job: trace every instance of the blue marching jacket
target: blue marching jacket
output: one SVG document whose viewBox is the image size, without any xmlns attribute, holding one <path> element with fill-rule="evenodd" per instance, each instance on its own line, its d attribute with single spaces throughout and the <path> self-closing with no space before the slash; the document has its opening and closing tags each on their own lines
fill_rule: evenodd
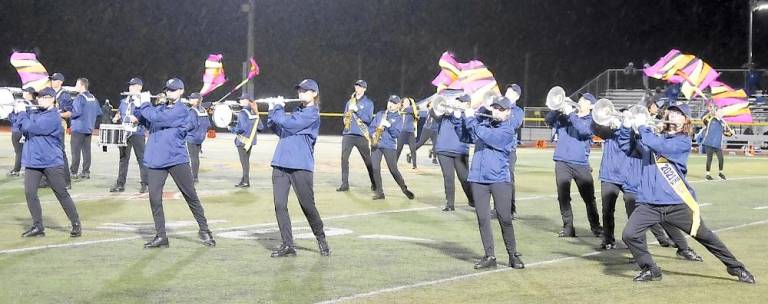
<svg viewBox="0 0 768 304">
<path fill-rule="evenodd" d="M 72 104 L 71 129 L 73 133 L 88 134 L 92 134 L 93 129 L 98 116 L 102 115 L 101 108 L 97 100 L 91 93 L 86 91 L 76 96 Z"/>
<path fill-rule="evenodd" d="M 127 119 L 129 104 L 126 98 L 122 99 L 121 100 L 118 109 L 120 115 L 120 119 L 122 123 L 127 123 L 130 121 Z M 139 124 L 137 127 L 136 131 L 131 135 L 138 135 L 145 136 L 146 129 L 143 125 Z M 134 106 L 133 109 L 135 113 L 135 111 L 137 107 Z M 132 114 L 134 113 L 129 113 Z"/>
<path fill-rule="evenodd" d="M 244 109 L 238 113 L 238 119 L 237 124 L 233 127 L 231 131 L 235 134 L 244 136 L 245 138 L 249 138 L 254 124 L 259 117 L 255 114 L 251 113 L 251 111 L 247 109 Z M 236 147 L 242 147 L 246 144 L 240 140 L 237 136 L 234 141 Z M 257 132 L 263 130 L 263 125 L 260 119 L 257 128 Z M 253 139 L 249 145 L 255 145 L 258 137 L 254 135 Z"/>
<path fill-rule="evenodd" d="M 56 99 L 57 105 L 60 112 L 71 112 L 73 109 L 73 101 L 71 95 L 62 89 L 57 92 Z"/>
<path fill-rule="evenodd" d="M 705 146 L 716 148 L 721 148 L 721 143 L 723 135 L 723 127 L 722 122 L 718 119 L 712 117 L 706 127 L 705 134 L 703 140 L 701 144 Z"/>
<path fill-rule="evenodd" d="M 190 123 L 192 124 L 191 129 L 188 133 L 186 138 L 186 142 L 194 144 L 202 144 L 205 140 L 208 130 L 211 124 L 207 112 L 204 108 L 198 106 L 198 107 L 189 107 Z"/>
<path fill-rule="evenodd" d="M 397 143 L 397 138 L 399 137 L 401 130 L 402 118 L 395 112 L 391 112 L 384 110 L 377 113 L 374 118 L 369 129 L 372 139 L 377 127 L 378 126 L 386 113 L 386 119 L 390 121 L 391 126 L 386 128 L 382 131 L 381 138 L 378 144 L 378 149 L 396 149 Z"/>
<path fill-rule="evenodd" d="M 589 165 L 588 161 L 593 133 L 591 127 L 592 120 L 590 114 L 579 118 L 574 112 L 567 116 L 558 111 L 550 111 L 545 118 L 546 123 L 551 127 L 555 129 L 558 136 L 558 139 L 554 153 L 553 160 L 578 165 Z"/>
<path fill-rule="evenodd" d="M 20 130 L 21 125 L 20 121 L 18 117 L 19 114 L 12 111 L 8 116 L 8 120 L 10 121 L 12 133 L 21 133 L 21 128 Z M 27 105 L 31 105 L 31 102 L 24 100 L 25 101 L 20 101 Z"/>
<path fill-rule="evenodd" d="M 469 155 L 469 144 L 462 142 L 459 138 L 459 134 L 469 134 L 465 132 L 456 132 L 456 128 L 462 125 L 463 121 L 452 116 L 447 116 L 437 117 L 432 110 L 429 115 L 435 119 L 433 123 L 438 125 L 437 133 L 437 141 L 434 145 L 435 152 L 439 155 L 452 154 L 465 155 Z"/>
<path fill-rule="evenodd" d="M 489 183 L 511 182 L 511 178 L 509 170 L 509 158 L 516 140 L 514 126 L 514 122 L 510 120 L 499 122 L 471 117 L 464 116 L 462 120 L 462 126 L 456 126 L 455 130 L 459 138 L 466 142 L 475 144 L 475 148 L 467 180 L 471 182 L 488 184 Z"/>
<path fill-rule="evenodd" d="M 409 107 L 404 110 L 403 113 L 400 118 L 401 132 L 409 132 L 413 133 L 415 132 L 414 125 L 414 115 L 413 108 L 409 106 Z"/>
<path fill-rule="evenodd" d="M 319 133 L 320 121 L 319 110 L 317 106 L 301 107 L 297 107 L 290 115 L 286 115 L 282 105 L 276 105 L 273 109 L 269 111 L 267 125 L 279 138 L 273 157 L 271 164 L 274 167 L 312 171 L 314 170 L 314 146 Z"/>
<path fill-rule="evenodd" d="M 685 180 L 687 169 L 687 162 L 691 147 L 691 139 L 684 134 L 666 135 L 660 135 L 654 134 L 652 129 L 646 126 L 640 126 L 638 140 L 633 144 L 626 144 L 630 139 L 626 132 L 620 132 L 619 142 L 622 147 L 637 151 L 641 156 L 641 175 L 637 197 L 637 202 L 659 205 L 684 204 L 682 200 L 674 191 L 661 174 L 656 165 L 654 154 L 664 157 L 673 165 L 694 198 L 696 197 L 695 191 Z"/>
<path fill-rule="evenodd" d="M 627 152 L 623 151 L 619 145 L 618 140 L 620 129 L 610 130 L 610 133 L 602 134 L 603 142 L 603 151 L 599 173 L 599 179 L 603 182 L 614 183 L 612 184 L 623 185 L 626 179 L 626 175 L 628 167 L 628 157 Z"/>
<path fill-rule="evenodd" d="M 146 102 L 139 108 L 137 117 L 140 117 L 140 122 L 146 126 L 149 131 L 149 137 L 146 146 L 144 156 L 144 163 L 146 167 L 154 169 L 166 168 L 189 162 L 189 157 L 185 140 L 188 132 L 192 130 L 193 125 L 190 121 L 188 108 L 180 101 L 173 105 L 161 105 L 153 106 Z"/>
<path fill-rule="evenodd" d="M 370 125 L 373 115 L 374 105 L 372 100 L 366 95 L 361 98 L 357 102 L 358 111 L 352 115 L 352 120 L 351 120 L 349 129 L 344 129 L 342 135 L 355 135 L 362 136 L 361 131 L 356 121 L 356 117 L 360 119 L 366 126 Z M 346 113 L 348 110 L 351 101 L 347 101 L 344 111 Z"/>
<path fill-rule="evenodd" d="M 17 114 L 17 118 L 19 122 L 21 131 L 26 140 L 23 146 L 22 155 L 22 165 L 27 168 L 47 168 L 60 166 L 64 165 L 62 149 L 63 145 L 63 128 L 61 122 L 61 117 L 57 109 L 53 108 L 42 111 L 33 110 L 29 113 L 23 112 Z"/>
<path fill-rule="evenodd" d="M 637 144 L 638 137 L 633 132 L 631 128 L 627 128 L 621 127 L 615 139 L 619 147 L 627 157 L 625 160 L 626 164 L 624 167 L 624 182 L 622 183 L 623 191 L 636 194 L 639 192 L 640 184 L 642 177 L 642 171 L 643 167 L 642 160 L 642 154 L 636 149 L 632 149 L 633 146 Z"/>
</svg>

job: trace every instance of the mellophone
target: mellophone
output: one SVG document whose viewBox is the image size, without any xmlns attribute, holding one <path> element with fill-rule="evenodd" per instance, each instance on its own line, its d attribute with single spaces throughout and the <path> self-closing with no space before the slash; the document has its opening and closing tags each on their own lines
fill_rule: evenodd
<svg viewBox="0 0 768 304">
<path fill-rule="evenodd" d="M 228 128 L 237 123 L 237 112 L 241 110 L 242 108 L 238 102 L 233 100 L 226 100 L 226 101 L 214 103 L 211 107 L 213 124 L 218 128 Z M 273 102 L 276 98 L 264 98 L 253 101 L 257 103 L 269 104 Z M 302 101 L 301 99 L 280 99 L 284 102 L 295 102 Z"/>
</svg>

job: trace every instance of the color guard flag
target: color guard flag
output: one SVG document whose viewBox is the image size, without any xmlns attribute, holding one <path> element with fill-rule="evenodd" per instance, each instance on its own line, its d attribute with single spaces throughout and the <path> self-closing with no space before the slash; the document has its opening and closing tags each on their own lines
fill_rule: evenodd
<svg viewBox="0 0 768 304">
<path fill-rule="evenodd" d="M 207 95 L 217 88 L 224 84 L 226 80 L 222 61 L 223 55 L 219 54 L 210 54 L 205 62 L 205 71 L 203 77 L 203 86 L 201 89 L 200 93 L 203 97 Z"/>
<path fill-rule="evenodd" d="M 20 77 L 22 83 L 22 87 L 33 87 L 37 92 L 50 85 L 48 73 L 42 64 L 37 59 L 35 53 L 28 53 L 14 52 L 10 58 L 11 65 L 15 67 Z"/>
</svg>

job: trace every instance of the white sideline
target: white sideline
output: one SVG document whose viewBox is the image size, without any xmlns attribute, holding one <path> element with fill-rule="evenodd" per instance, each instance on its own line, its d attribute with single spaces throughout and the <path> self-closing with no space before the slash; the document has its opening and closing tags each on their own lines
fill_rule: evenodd
<svg viewBox="0 0 768 304">
<path fill-rule="evenodd" d="M 318 302 L 315 304 L 330 304 L 359 299 L 366 298 L 382 294 L 420 287 L 433 285 L 466 279 L 501 272 L 510 271 L 514 268 L 504 267 L 496 270 L 478 272 L 441 279 L 421 282 L 382 289 L 341 297 L 331 300 Z M 557 263 L 595 255 L 602 253 L 602 251 L 594 251 L 578 256 L 570 257 L 566 257 L 555 259 L 542 261 L 526 264 L 528 268 L 533 267 Z M 763 220 L 755 222 L 734 226 L 722 228 L 713 232 L 720 232 L 727 231 L 755 225 L 768 224 L 768 220 Z"/>
</svg>

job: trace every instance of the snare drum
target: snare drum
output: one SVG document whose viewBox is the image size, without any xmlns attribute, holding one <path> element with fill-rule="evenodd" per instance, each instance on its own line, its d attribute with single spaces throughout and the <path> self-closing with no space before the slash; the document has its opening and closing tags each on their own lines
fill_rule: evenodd
<svg viewBox="0 0 768 304">
<path fill-rule="evenodd" d="M 213 106 L 213 113 L 212 118 L 213 122 L 216 127 L 226 129 L 230 126 L 237 121 L 237 117 L 233 111 L 228 104 L 220 103 Z"/>
<path fill-rule="evenodd" d="M 131 132 L 126 129 L 126 125 L 122 124 L 101 124 L 100 129 L 100 134 L 99 143 L 102 147 L 103 151 L 106 151 L 107 147 L 123 147 L 127 146 L 127 140 Z"/>
</svg>

